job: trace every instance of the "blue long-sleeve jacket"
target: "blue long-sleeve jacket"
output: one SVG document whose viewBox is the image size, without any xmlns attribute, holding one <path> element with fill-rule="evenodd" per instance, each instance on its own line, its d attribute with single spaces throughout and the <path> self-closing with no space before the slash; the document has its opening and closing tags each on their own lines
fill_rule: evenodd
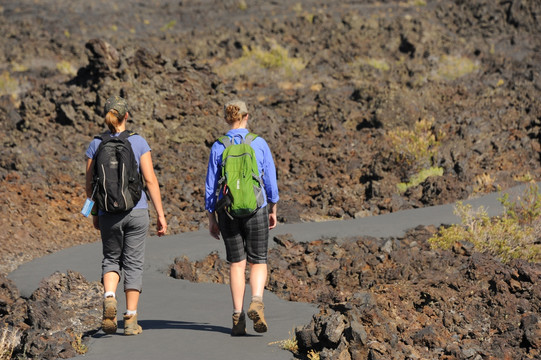
<svg viewBox="0 0 541 360">
<path fill-rule="evenodd" d="M 278 189 L 276 175 L 276 170 L 272 154 L 266 141 L 259 136 L 250 143 L 255 152 L 259 171 L 263 182 L 263 187 L 265 194 L 265 202 L 262 206 L 266 206 L 268 202 L 277 203 L 279 199 Z M 221 142 L 216 141 L 213 145 L 210 153 L 206 178 L 205 197 L 205 209 L 211 212 L 215 211 L 216 197 L 216 192 L 218 185 L 218 181 L 220 177 L 220 169 L 222 161 L 222 154 L 226 147 Z M 239 135 L 243 138 L 250 132 L 246 129 L 232 129 L 225 134 L 232 138 Z"/>
</svg>

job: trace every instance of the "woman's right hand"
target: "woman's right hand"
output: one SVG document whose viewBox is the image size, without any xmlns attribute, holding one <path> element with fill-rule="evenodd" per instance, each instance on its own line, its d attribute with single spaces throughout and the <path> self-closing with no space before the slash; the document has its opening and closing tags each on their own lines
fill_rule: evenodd
<svg viewBox="0 0 541 360">
<path fill-rule="evenodd" d="M 218 240 L 220 240 L 220 232 L 218 224 L 214 213 L 207 212 L 209 220 L 209 232 L 211 236 Z"/>
</svg>

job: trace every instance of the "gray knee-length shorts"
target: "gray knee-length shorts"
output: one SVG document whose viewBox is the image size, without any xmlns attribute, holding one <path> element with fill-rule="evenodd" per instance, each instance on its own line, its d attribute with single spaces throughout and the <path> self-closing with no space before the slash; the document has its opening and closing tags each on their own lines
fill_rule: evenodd
<svg viewBox="0 0 541 360">
<path fill-rule="evenodd" d="M 124 290 L 142 290 L 142 279 L 145 249 L 145 241 L 148 233 L 149 223 L 149 216 L 148 209 L 135 209 L 125 213 L 115 214 L 107 214 L 99 216 L 99 225 L 101 234 L 103 255 L 102 266 L 102 280 L 105 273 L 112 272 L 116 272 L 120 276 L 124 275 Z"/>
<path fill-rule="evenodd" d="M 255 264 L 267 264 L 269 230 L 268 210 L 266 206 L 260 209 L 257 213 L 250 217 L 241 219 L 230 219 L 224 211 L 218 211 L 218 220 L 221 233 L 225 243 L 227 260 L 230 262 L 239 262 L 246 259 L 248 263 Z"/>
</svg>

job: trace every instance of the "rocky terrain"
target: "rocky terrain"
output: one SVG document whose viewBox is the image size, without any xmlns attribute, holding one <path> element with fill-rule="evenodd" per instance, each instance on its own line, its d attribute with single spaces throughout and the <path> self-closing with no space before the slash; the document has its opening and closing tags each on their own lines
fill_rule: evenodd
<svg viewBox="0 0 541 360">
<path fill-rule="evenodd" d="M 79 212 L 84 202 L 84 152 L 92 137 L 104 130 L 102 108 L 110 94 L 122 94 L 131 105 L 131 127 L 150 141 L 171 234 L 206 228 L 203 183 L 211 143 L 228 128 L 221 118 L 223 102 L 236 96 L 246 100 L 251 111 L 251 130 L 265 137 L 274 153 L 280 189 L 279 222 L 321 221 L 369 216 L 405 209 L 453 202 L 540 178 L 541 75 L 541 5 L 537 0 L 331 1 L 166 0 L 109 2 L 98 0 L 65 3 L 55 0 L 0 2 L 0 134 L 4 140 L 0 159 L 0 228 L 0 273 L 8 273 L 22 263 L 66 247 L 99 240 L 99 235 Z M 418 234 L 417 246 L 395 244 L 392 251 L 375 255 L 384 267 L 410 269 L 352 284 L 339 272 L 325 280 L 344 294 L 317 292 L 318 298 L 303 298 L 300 293 L 283 296 L 330 305 L 300 333 L 304 346 L 374 358 L 393 356 L 395 350 L 412 357 L 505 358 L 509 348 L 527 358 L 538 356 L 539 342 L 532 338 L 538 329 L 539 293 L 535 291 L 537 265 L 503 264 L 484 255 L 455 253 L 443 255 L 428 249 Z M 497 312 L 465 313 L 454 319 L 450 299 L 437 292 L 438 285 L 455 291 L 471 288 L 475 296 L 460 299 L 459 307 L 490 308 L 493 302 L 518 296 L 523 310 L 513 313 L 512 330 Z M 445 280 L 439 285 L 422 283 L 400 288 L 413 278 L 438 280 L 427 271 L 440 274 L 439 256 L 446 260 L 445 271 L 457 277 L 456 283 Z M 405 252 L 404 259 L 423 258 L 431 266 L 413 270 L 392 260 L 393 251 Z M 361 328 L 379 344 L 351 350 L 351 336 L 364 336 Z M 478 329 L 479 315 L 499 318 L 489 329 Z M 344 323 L 343 333 L 325 334 L 326 322 Z M 403 319 L 415 311 L 415 327 L 395 320 L 396 313 Z M 488 267 L 480 279 L 467 267 Z M 372 245 L 367 240 L 353 240 L 361 250 Z M 377 318 L 368 319 L 367 307 L 378 310 Z M 315 242 L 309 252 L 326 253 Z M 450 348 L 451 338 L 462 340 L 461 346 Z M 418 174 L 430 170 L 432 175 L 413 181 Z M 488 351 L 481 340 L 490 338 L 493 345 Z M 402 349 L 388 349 L 391 344 L 401 344 Z M 398 190 L 399 183 L 409 184 L 406 190 Z M 435 291 L 418 292 L 430 285 Z"/>
<path fill-rule="evenodd" d="M 541 358 L 541 324 L 539 317 L 541 306 L 541 265 L 518 260 L 506 265 L 495 261 L 491 256 L 475 252 L 469 245 L 457 245 L 450 251 L 433 251 L 426 241 L 435 232 L 434 228 L 417 227 L 401 238 L 378 239 L 372 238 L 318 239 L 308 243 L 298 243 L 288 235 L 274 238 L 277 246 L 270 250 L 269 259 L 270 274 L 267 288 L 285 300 L 320 304 L 320 313 L 314 316 L 310 323 L 297 328 L 294 335 L 299 348 L 296 358 L 305 358 L 309 352 L 318 352 L 321 359 L 536 359 Z M 210 254 L 205 260 L 193 262 L 185 258 L 177 258 L 171 268 L 171 275 L 176 278 L 199 282 L 228 283 L 228 264 L 216 254 Z"/>
</svg>

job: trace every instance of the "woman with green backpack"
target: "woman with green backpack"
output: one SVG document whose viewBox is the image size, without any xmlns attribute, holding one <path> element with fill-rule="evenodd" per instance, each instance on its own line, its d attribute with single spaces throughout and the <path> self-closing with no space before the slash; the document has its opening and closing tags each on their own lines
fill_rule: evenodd
<svg viewBox="0 0 541 360">
<path fill-rule="evenodd" d="M 253 322 L 254 330 L 259 333 L 266 332 L 268 327 L 264 316 L 263 294 L 267 278 L 267 261 L 269 230 L 277 225 L 276 204 L 279 199 L 274 160 L 267 142 L 262 138 L 248 131 L 247 126 L 249 115 L 245 102 L 238 100 L 233 100 L 224 105 L 225 119 L 230 128 L 226 135 L 217 140 L 211 148 L 206 179 L 205 206 L 209 220 L 209 229 L 211 236 L 219 240 L 221 234 L 225 244 L 227 260 L 230 264 L 230 286 L 233 304 L 233 324 L 231 336 L 246 335 L 246 323 L 243 305 L 245 290 L 245 270 L 248 263 L 250 270 L 250 283 L 252 298 L 247 315 Z"/>
</svg>

